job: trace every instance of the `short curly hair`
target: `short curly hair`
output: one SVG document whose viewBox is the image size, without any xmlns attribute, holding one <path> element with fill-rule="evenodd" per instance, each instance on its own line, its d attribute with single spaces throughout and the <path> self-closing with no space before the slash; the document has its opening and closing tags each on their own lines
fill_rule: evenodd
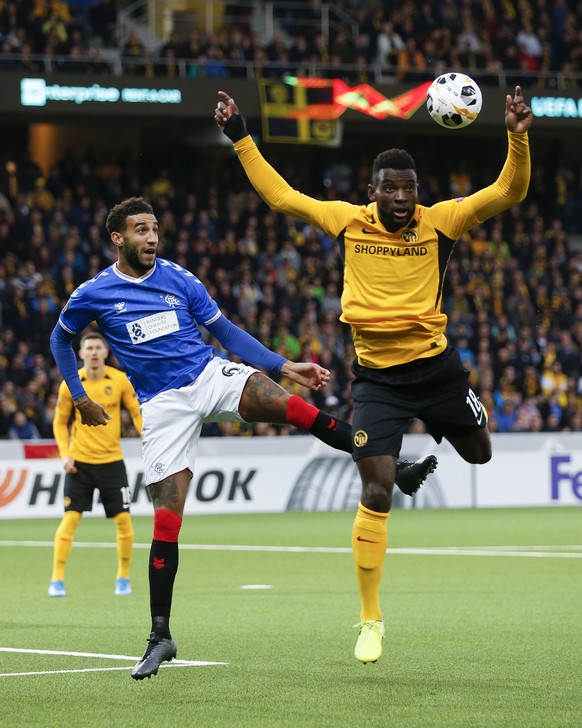
<svg viewBox="0 0 582 728">
<path fill-rule="evenodd" d="M 127 224 L 127 217 L 144 213 L 153 214 L 153 207 L 142 197 L 131 197 L 114 206 L 110 211 L 107 217 L 105 225 L 109 235 L 113 232 L 123 232 Z"/>
<path fill-rule="evenodd" d="M 387 168 L 401 170 L 413 170 L 416 174 L 416 168 L 415 163 L 412 157 L 406 150 L 393 148 L 380 153 L 375 159 L 373 164 L 372 173 L 373 179 L 377 176 L 380 169 Z"/>
</svg>

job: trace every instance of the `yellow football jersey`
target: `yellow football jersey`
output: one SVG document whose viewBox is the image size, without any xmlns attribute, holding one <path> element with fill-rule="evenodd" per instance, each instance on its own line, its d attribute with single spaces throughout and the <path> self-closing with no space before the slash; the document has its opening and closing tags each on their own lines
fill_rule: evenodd
<svg viewBox="0 0 582 728">
<path fill-rule="evenodd" d="M 60 384 L 53 425 L 53 432 L 62 458 L 71 457 L 81 462 L 95 464 L 115 462 L 123 458 L 120 442 L 121 430 L 121 403 L 127 409 L 140 436 L 142 432 L 142 419 L 137 398 L 132 385 L 124 372 L 109 366 L 105 366 L 103 377 L 95 381 L 88 378 L 84 367 L 79 370 L 80 377 L 89 398 L 103 406 L 111 418 L 105 426 L 92 427 L 82 424 L 80 414 L 74 406 L 70 392 L 65 382 Z"/>
<path fill-rule="evenodd" d="M 380 221 L 375 202 L 361 206 L 341 201 L 320 201 L 302 194 L 292 188 L 264 159 L 250 136 L 235 143 L 235 149 L 253 186 L 271 208 L 310 223 L 339 240 L 344 262 L 344 273 L 341 320 L 351 325 L 356 354 L 360 365 L 372 368 L 384 368 L 439 354 L 446 346 L 445 330 L 447 317 L 441 310 L 443 285 L 447 265 L 456 241 L 462 233 L 523 199 L 527 192 L 530 176 L 528 135 L 508 132 L 509 144 L 507 159 L 499 177 L 493 184 L 467 197 L 440 202 L 430 207 L 417 205 L 413 218 L 407 226 L 393 233 L 386 230 Z"/>
</svg>

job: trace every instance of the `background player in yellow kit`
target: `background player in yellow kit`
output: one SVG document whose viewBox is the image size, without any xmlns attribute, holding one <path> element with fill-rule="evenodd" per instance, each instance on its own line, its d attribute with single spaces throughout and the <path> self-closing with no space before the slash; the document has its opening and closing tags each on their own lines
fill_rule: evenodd
<svg viewBox="0 0 582 728">
<path fill-rule="evenodd" d="M 106 515 L 114 520 L 117 533 L 118 567 L 115 584 L 115 595 L 128 595 L 132 593 L 129 576 L 134 536 L 129 510 L 131 495 L 121 448 L 121 404 L 128 410 L 139 435 L 142 431 L 142 420 L 135 392 L 125 373 L 105 364 L 109 350 L 104 338 L 98 332 L 89 332 L 81 338 L 79 356 L 85 365 L 78 372 L 89 397 L 104 407 L 109 420 L 106 426 L 97 430 L 81 423 L 80 413 L 74 406 L 68 387 L 61 382 L 53 425 L 54 434 L 65 469 L 64 501 L 65 513 L 55 535 L 53 569 L 48 594 L 52 597 L 66 596 L 64 578 L 65 567 L 71 552 L 75 532 L 84 511 L 92 511 L 94 491 L 99 491 Z"/>
</svg>

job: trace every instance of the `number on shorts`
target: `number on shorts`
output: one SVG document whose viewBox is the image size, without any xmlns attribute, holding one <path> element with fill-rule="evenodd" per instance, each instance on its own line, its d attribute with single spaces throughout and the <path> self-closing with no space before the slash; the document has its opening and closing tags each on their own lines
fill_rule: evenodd
<svg viewBox="0 0 582 728">
<path fill-rule="evenodd" d="M 131 504 L 131 490 L 129 486 L 123 486 L 121 490 L 123 505 L 123 509 L 128 509 Z"/>
<path fill-rule="evenodd" d="M 472 410 L 479 424 L 480 424 L 483 413 L 482 407 L 479 399 L 472 389 L 469 389 L 469 392 L 466 401 L 469 406 Z"/>
</svg>

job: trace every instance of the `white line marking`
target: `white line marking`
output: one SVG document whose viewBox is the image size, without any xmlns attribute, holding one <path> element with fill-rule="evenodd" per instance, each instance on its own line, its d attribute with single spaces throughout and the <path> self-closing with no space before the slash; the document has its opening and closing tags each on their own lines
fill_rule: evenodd
<svg viewBox="0 0 582 728">
<path fill-rule="evenodd" d="M 130 661 L 136 661 L 141 658 L 138 657 L 123 655 L 69 651 L 47 650 L 35 649 L 0 647 L 0 652 L 5 652 L 29 654 L 50 655 L 80 657 L 93 657 L 102 659 L 106 659 Z"/>
<path fill-rule="evenodd" d="M 128 661 L 136 662 L 140 657 L 102 653 L 81 652 L 73 651 L 46 650 L 36 649 L 0 647 L 0 652 L 47 655 L 79 657 L 89 657 L 101 659 L 108 659 Z M 173 663 L 177 664 L 192 665 L 228 664 L 221 662 L 212 662 L 183 660 L 174 658 Z"/>
<path fill-rule="evenodd" d="M 410 549 L 388 549 L 386 554 L 397 553 L 400 555 L 426 555 L 449 556 L 514 557 L 545 558 L 571 558 L 578 559 L 582 558 L 582 553 L 555 552 L 527 551 L 501 551 L 493 549 L 455 548 L 448 548 Z"/>
<path fill-rule="evenodd" d="M 131 667 L 110 667 L 106 668 L 93 668 L 69 670 L 36 671 L 30 672 L 0 673 L 0 677 L 27 676 L 52 675 L 57 674 L 93 672 L 116 671 L 129 671 Z"/>
<path fill-rule="evenodd" d="M 125 667 L 90 668 L 79 669 L 57 670 L 11 673 L 0 673 L 0 677 L 47 675 L 74 673 L 87 673 L 94 672 L 117 671 L 130 671 L 133 666 Z M 211 662 L 184 662 L 174 664 L 172 663 L 160 665 L 160 668 L 172 668 L 196 666 L 219 665 L 225 665 L 229 663 Z"/>
<path fill-rule="evenodd" d="M 131 665 L 124 667 L 88 668 L 56 670 L 10 673 L 0 673 L 0 677 L 54 674 L 77 673 L 107 671 L 126 670 L 130 670 L 135 662 L 139 660 L 139 657 L 123 655 L 83 652 L 18 648 L 0 647 L 0 652 L 13 653 L 79 657 L 85 657 L 101 659 L 131 661 Z M 170 663 L 161 665 L 161 667 L 185 667 L 202 666 L 225 665 L 229 663 L 223 662 L 199 661 L 175 659 Z"/>
<path fill-rule="evenodd" d="M 211 544 L 186 544 L 180 543 L 180 550 L 236 551 L 265 552 L 304 553 L 351 553 L 351 547 L 317 547 L 283 546 L 237 545 Z M 54 541 L 0 541 L 0 547 L 54 547 Z M 74 548 L 117 548 L 116 542 L 79 542 L 74 542 Z M 134 543 L 133 549 L 151 549 L 151 543 Z"/>
<path fill-rule="evenodd" d="M 544 558 L 582 558 L 582 546 L 546 546 L 494 546 L 472 547 L 408 548 L 387 548 L 387 555 L 470 556 L 498 556 Z M 312 553 L 351 554 L 353 550 L 349 547 L 312 547 L 290 546 L 228 545 L 220 544 L 180 544 L 180 550 L 185 551 L 192 550 L 201 551 L 268 552 L 291 553 Z M 54 541 L 0 541 L 0 547 L 54 547 Z M 118 548 L 114 542 L 75 542 L 74 548 Z M 134 544 L 135 549 L 151 549 L 151 543 L 146 544 Z M 548 549 L 561 549 L 564 551 L 548 551 Z"/>
<path fill-rule="evenodd" d="M 476 547 L 472 546 L 462 547 L 469 549 L 479 549 L 503 550 L 518 551 L 522 550 L 539 551 L 546 551 L 550 550 L 559 551 L 582 551 L 582 545 L 551 545 L 547 544 L 545 545 L 531 545 L 525 546 L 521 545 L 517 546 L 484 546 Z"/>
</svg>

